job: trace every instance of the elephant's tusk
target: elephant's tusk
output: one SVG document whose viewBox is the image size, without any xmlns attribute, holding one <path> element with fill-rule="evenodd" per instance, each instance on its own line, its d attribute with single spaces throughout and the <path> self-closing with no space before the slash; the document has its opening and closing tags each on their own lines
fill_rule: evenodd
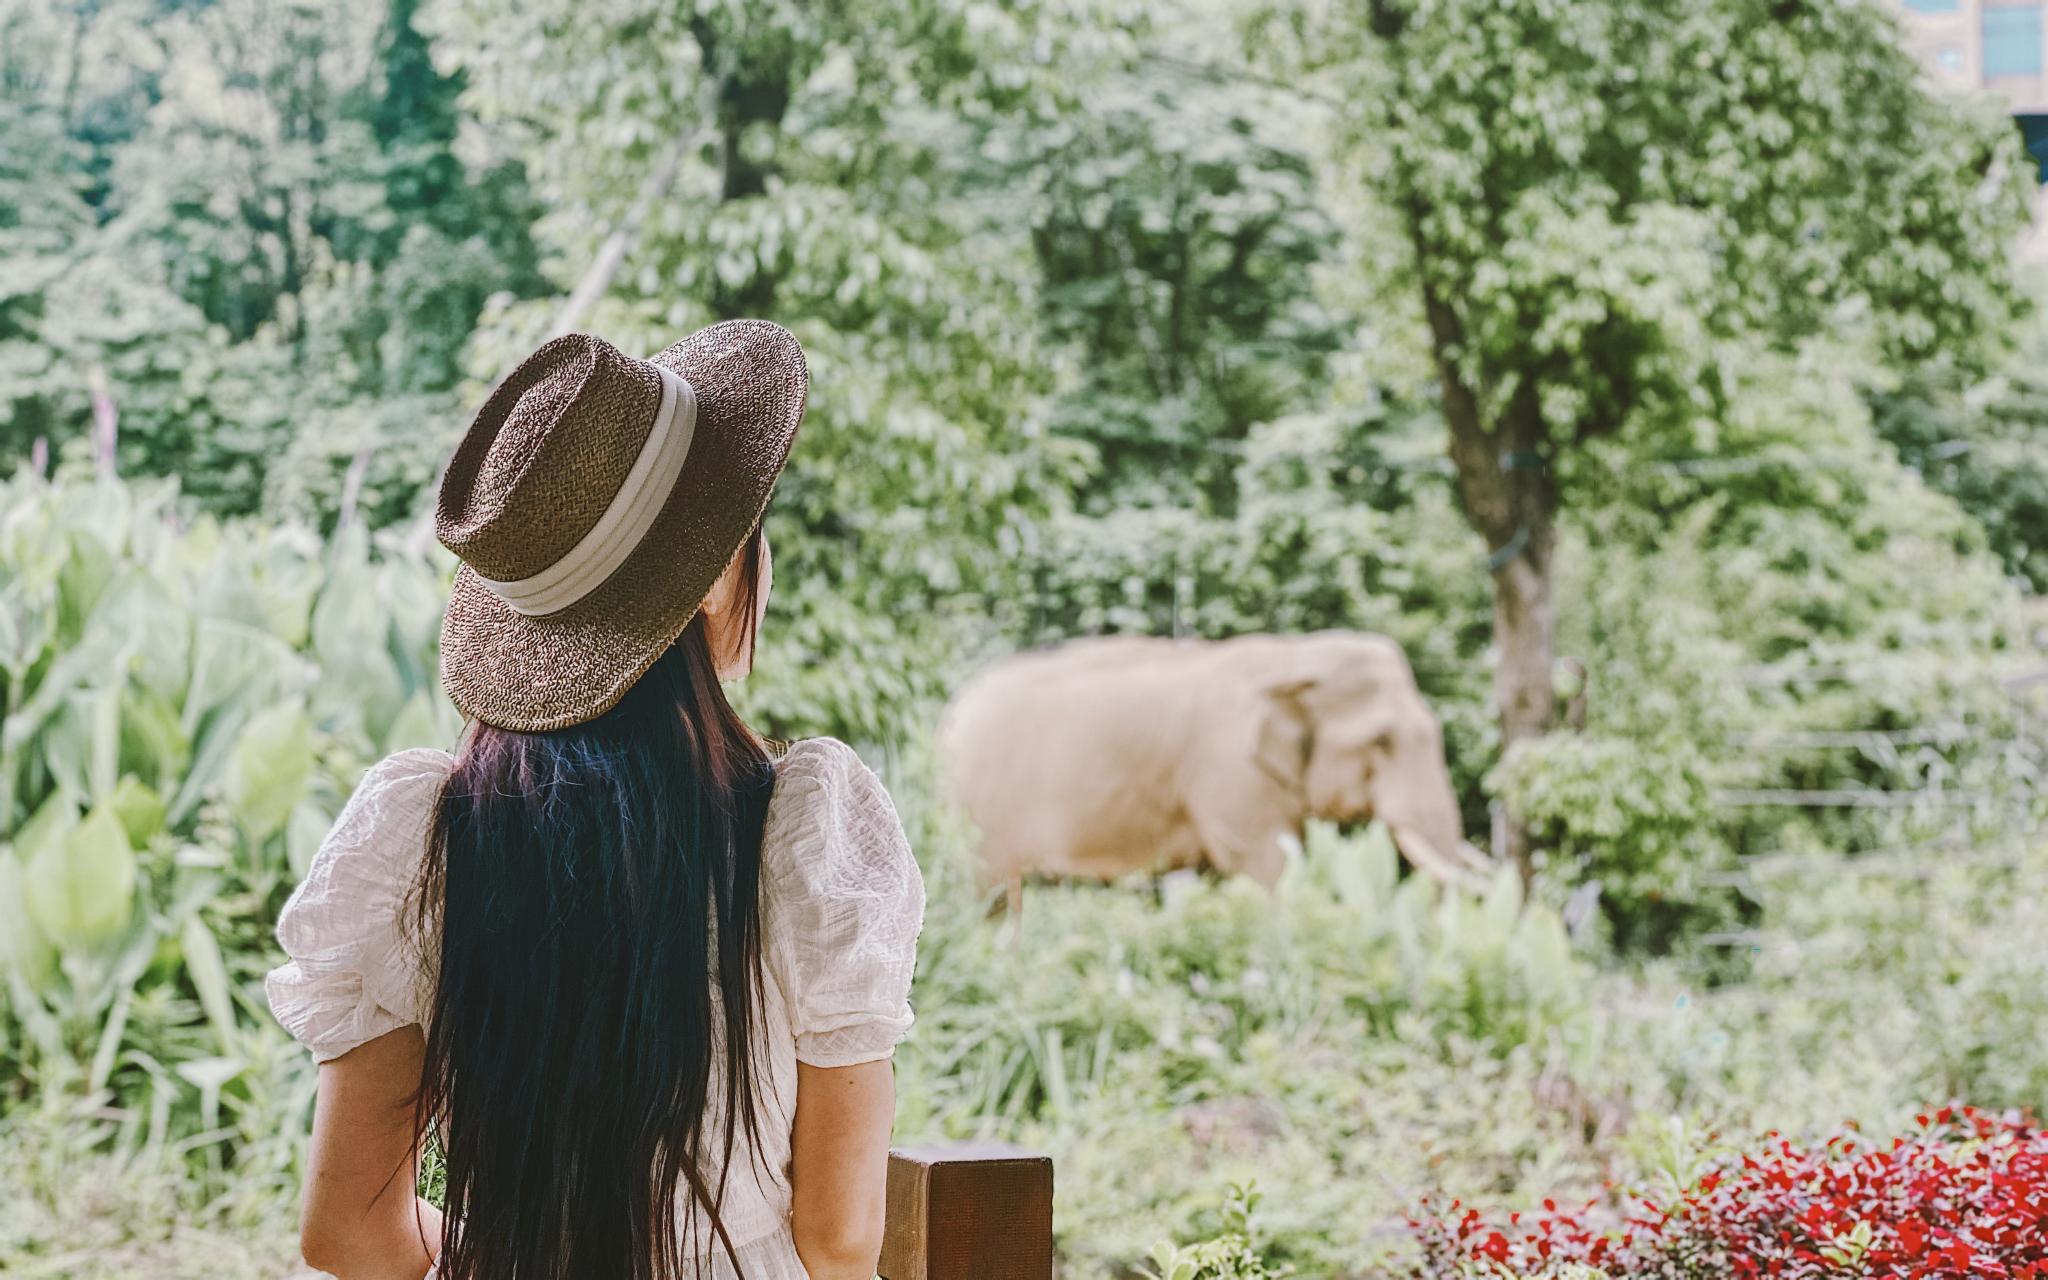
<svg viewBox="0 0 2048 1280">
<path fill-rule="evenodd" d="M 1459 860 L 1472 870 L 1483 873 L 1489 873 L 1500 865 L 1497 860 L 1468 841 L 1460 840 L 1456 845 L 1454 850 Z"/>
<path fill-rule="evenodd" d="M 1441 882 L 1471 885 L 1478 883 L 1480 878 L 1469 868 L 1457 861 L 1448 858 L 1411 827 L 1394 826 L 1390 830 L 1396 846 L 1412 864 Z"/>
</svg>

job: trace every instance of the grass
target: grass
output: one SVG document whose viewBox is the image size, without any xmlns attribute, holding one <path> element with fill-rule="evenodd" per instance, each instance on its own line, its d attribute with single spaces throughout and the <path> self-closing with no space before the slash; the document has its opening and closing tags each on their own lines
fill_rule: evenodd
<svg viewBox="0 0 2048 1280">
<path fill-rule="evenodd" d="M 1604 1182 L 1683 1181 L 1717 1134 L 1827 1130 L 1846 1119 L 1896 1128 L 1918 1108 L 1958 1096 L 1991 1108 L 2039 1101 L 2048 1072 L 2035 1047 L 2048 1018 L 2048 907 L 2033 890 L 2048 867 L 2040 841 L 2013 841 L 2004 860 L 1859 866 L 1836 857 L 1756 873 L 1761 916 L 1741 944 L 1749 977 L 1712 986 L 1699 975 L 1728 971 L 1725 956 L 1603 968 L 1567 948 L 1554 911 L 1509 892 L 1438 902 L 1426 884 L 1394 881 L 1390 852 L 1376 840 L 1315 833 L 1309 862 L 1272 898 L 1247 883 L 1174 883 L 1163 896 L 1123 888 L 1035 887 L 1014 945 L 947 857 L 934 859 L 914 1037 L 899 1054 L 902 1138 L 998 1136 L 1054 1155 L 1063 1276 L 1122 1277 L 1162 1239 L 1197 1239 L 1222 1229 L 1232 1184 L 1256 1183 L 1265 1256 L 1309 1276 L 1386 1275 L 1406 1249 L 1405 1214 L 1430 1190 L 1502 1206 L 1597 1194 Z M 241 1087 L 218 1132 L 151 1147 L 110 1107 L 50 1100 L 13 1110 L 0 1133 L 0 1272 L 10 1277 L 281 1277 L 294 1274 L 292 1172 L 307 1124 L 308 1069 L 256 1015 L 245 988 L 243 1022 L 263 1079 Z M 929 847 L 958 847 L 906 802 Z"/>
</svg>

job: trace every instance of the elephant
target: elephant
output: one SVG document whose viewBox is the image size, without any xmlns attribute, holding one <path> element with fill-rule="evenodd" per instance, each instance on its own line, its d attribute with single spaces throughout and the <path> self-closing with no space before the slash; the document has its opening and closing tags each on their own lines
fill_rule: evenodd
<svg viewBox="0 0 2048 1280">
<path fill-rule="evenodd" d="M 1007 886 L 1013 912 L 1023 876 L 1034 874 L 1107 880 L 1132 872 L 1203 868 L 1273 886 L 1301 844 L 1307 817 L 1349 824 L 1380 818 L 1411 863 L 1444 881 L 1475 877 L 1480 857 L 1465 841 L 1437 720 L 1422 696 L 1400 645 L 1379 635 L 1333 631 L 1296 636 L 1252 635 L 1210 643 L 1131 637 L 1084 640 L 1007 659 L 972 679 L 953 698 L 940 725 L 940 745 L 952 796 L 979 829 L 988 886 Z"/>
</svg>

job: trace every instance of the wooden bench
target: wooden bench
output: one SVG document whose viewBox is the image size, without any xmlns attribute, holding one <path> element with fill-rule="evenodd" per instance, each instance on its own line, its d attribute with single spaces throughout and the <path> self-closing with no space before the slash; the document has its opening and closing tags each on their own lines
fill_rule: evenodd
<svg viewBox="0 0 2048 1280">
<path fill-rule="evenodd" d="M 888 1169 L 886 1229 L 879 1270 L 882 1280 L 1051 1280 L 1053 1256 L 1052 1219 L 1053 1172 L 1051 1158 L 1000 1143 L 984 1142 L 907 1147 L 891 1150 Z"/>
</svg>

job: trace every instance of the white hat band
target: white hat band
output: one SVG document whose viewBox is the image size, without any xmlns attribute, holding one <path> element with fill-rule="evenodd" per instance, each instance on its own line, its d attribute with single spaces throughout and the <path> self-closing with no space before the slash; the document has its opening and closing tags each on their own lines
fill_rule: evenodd
<svg viewBox="0 0 2048 1280">
<path fill-rule="evenodd" d="M 589 594 L 610 577 L 642 542 L 666 503 L 690 449 L 694 434 L 698 398 L 690 383 L 662 366 L 653 365 L 662 378 L 663 394 L 653 424 L 621 486 L 595 524 L 569 551 L 542 571 L 518 581 L 497 581 L 478 575 L 483 584 L 519 614 L 542 617 L 563 610 Z"/>
</svg>

